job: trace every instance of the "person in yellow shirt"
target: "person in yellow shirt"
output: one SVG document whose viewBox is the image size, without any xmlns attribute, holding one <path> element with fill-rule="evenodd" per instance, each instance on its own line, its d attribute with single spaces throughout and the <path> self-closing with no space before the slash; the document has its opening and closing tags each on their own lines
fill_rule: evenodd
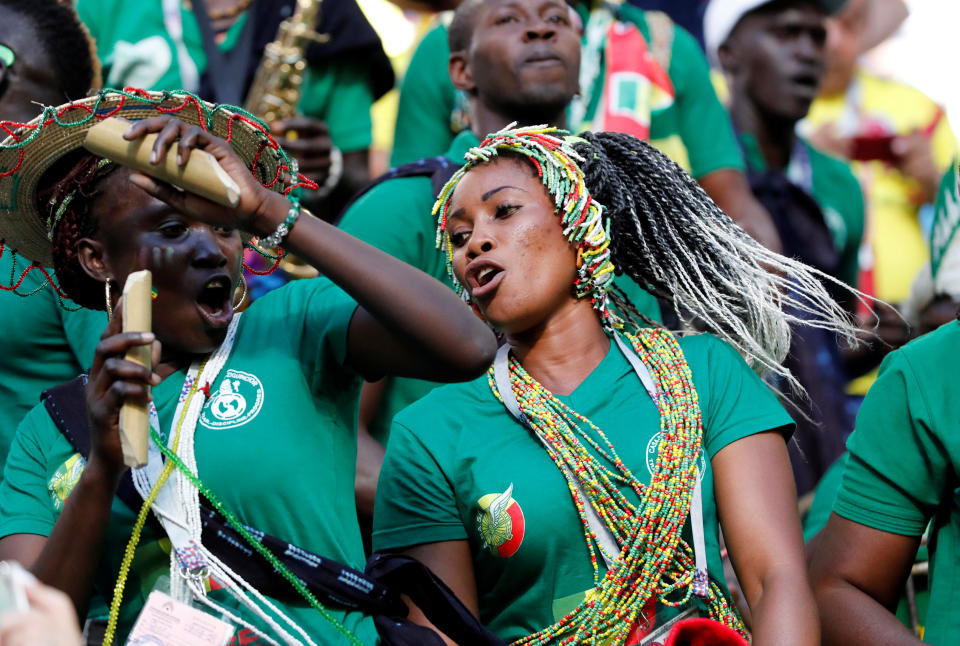
<svg viewBox="0 0 960 646">
<path fill-rule="evenodd" d="M 918 218 L 921 206 L 934 202 L 941 179 L 957 149 L 956 139 L 942 108 L 918 90 L 898 82 L 871 74 L 858 64 L 857 59 L 863 53 L 872 11 L 872 0 L 851 0 L 842 12 L 828 21 L 828 42 L 829 62 L 827 75 L 802 127 L 803 132 L 820 148 L 830 150 L 850 160 L 864 192 L 867 210 L 865 243 L 861 252 L 859 286 L 862 290 L 896 307 L 906 299 L 915 276 L 928 259 L 926 240 Z M 906 324 L 888 312 L 877 312 L 881 319 L 878 334 L 893 347 L 901 345 L 910 337 Z M 874 379 L 871 373 L 852 383 L 851 391 L 861 395 Z"/>
</svg>

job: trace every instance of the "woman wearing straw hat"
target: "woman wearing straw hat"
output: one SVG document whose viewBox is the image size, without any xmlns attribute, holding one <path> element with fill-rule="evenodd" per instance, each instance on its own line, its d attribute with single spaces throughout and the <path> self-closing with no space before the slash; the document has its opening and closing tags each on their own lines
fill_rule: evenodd
<svg viewBox="0 0 960 646">
<path fill-rule="evenodd" d="M 260 595 L 254 582 L 218 557 L 201 537 L 200 499 L 213 506 L 256 549 L 264 533 L 287 541 L 289 553 L 312 553 L 357 566 L 364 561 L 354 505 L 355 405 L 360 379 L 392 374 L 451 381 L 477 376 L 493 357 L 494 337 L 454 295 L 438 282 L 312 217 L 278 191 L 297 182 L 295 167 L 256 121 L 182 94 L 105 91 L 90 99 L 47 111 L 0 146 L 0 234 L 20 255 L 56 269 L 62 291 L 85 307 L 114 311 L 89 373 L 85 394 L 90 445 L 86 458 L 62 434 L 46 406 L 34 409 L 20 425 L 0 493 L 0 557 L 21 560 L 42 580 L 68 592 L 82 614 L 94 587 L 113 603 L 107 641 L 125 635 L 161 572 L 170 572 L 169 594 L 205 605 L 238 625 L 244 643 L 372 643 L 373 627 L 357 615 L 328 611 L 297 587 L 305 599 L 281 602 Z M 78 147 L 90 126 L 108 115 L 140 120 L 124 135 L 129 141 L 157 132 L 156 159 L 175 146 L 184 162 L 195 148 L 211 152 L 240 188 L 239 206 L 226 208 L 95 157 Z M 243 242 L 253 233 L 263 246 L 288 248 L 329 278 L 296 282 L 263 298 L 241 315 L 233 313 L 234 290 L 240 278 Z M 127 476 L 116 426 L 122 403 L 150 400 L 152 392 L 150 463 Z M 129 273 L 144 268 L 152 269 L 154 282 L 153 333 L 121 333 L 118 293 Z M 115 496 L 127 483 L 149 502 L 162 530 Z M 128 348 L 154 344 L 153 370 L 122 359 Z M 295 588 L 298 578 L 271 561 Z"/>
</svg>

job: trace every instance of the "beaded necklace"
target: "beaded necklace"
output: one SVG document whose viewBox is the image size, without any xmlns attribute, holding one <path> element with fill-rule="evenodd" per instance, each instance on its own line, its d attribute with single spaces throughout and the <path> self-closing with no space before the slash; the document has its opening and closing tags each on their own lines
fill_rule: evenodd
<svg viewBox="0 0 960 646">
<path fill-rule="evenodd" d="M 622 644 L 636 624 L 644 621 L 643 608 L 651 598 L 673 607 L 688 603 L 695 590 L 705 603 L 710 617 L 746 635 L 742 622 L 714 581 L 697 581 L 694 555 L 681 536 L 698 475 L 696 461 L 701 449 L 702 425 L 698 399 L 688 364 L 675 337 L 664 329 L 647 329 L 626 337 L 641 362 L 648 367 L 655 390 L 654 402 L 660 414 L 662 438 L 649 486 L 642 484 L 620 458 L 606 434 L 585 417 L 572 410 L 526 372 L 516 359 L 509 359 L 510 387 L 524 422 L 543 443 L 549 455 L 564 474 L 583 528 L 593 570 L 595 588 L 576 609 L 549 627 L 513 643 L 519 646 L 543 646 L 549 644 Z M 587 515 L 596 513 L 615 541 L 619 555 L 604 554 L 603 539 L 594 529 Z M 492 366 L 487 376 L 494 396 L 503 401 Z M 639 498 L 638 506 L 630 502 L 617 485 L 629 486 Z M 599 551 L 609 566 L 601 578 L 597 555 Z"/>
</svg>

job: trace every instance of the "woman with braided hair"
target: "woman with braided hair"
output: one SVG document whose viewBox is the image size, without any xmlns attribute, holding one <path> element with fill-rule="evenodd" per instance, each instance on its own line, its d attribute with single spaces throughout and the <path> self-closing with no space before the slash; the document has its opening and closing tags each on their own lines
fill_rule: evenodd
<svg viewBox="0 0 960 646">
<path fill-rule="evenodd" d="M 570 137 L 549 127 L 496 132 L 467 154 L 465 164 L 437 199 L 438 239 L 456 283 L 477 312 L 506 340 L 488 374 L 472 382 L 439 388 L 395 417 L 376 499 L 374 549 L 409 553 L 429 565 L 496 634 L 515 645 L 659 643 L 664 622 L 699 611 L 743 636 L 749 632 L 727 597 L 716 527 L 720 524 L 752 616 L 753 644 L 817 644 L 817 615 L 806 580 L 795 494 L 785 443 L 793 422 L 755 372 L 790 376 L 781 365 L 794 319 L 784 311 L 803 310 L 816 323 L 850 338 L 854 330 L 811 269 L 765 250 L 735 225 L 683 171 L 656 150 L 627 134 L 601 133 Z M 684 321 L 694 321 L 709 334 L 676 334 L 639 320 L 630 304 L 610 286 L 614 274 L 622 272 L 672 304 Z"/>
<path fill-rule="evenodd" d="M 19 255 L 56 270 L 60 290 L 83 307 L 106 310 L 111 316 L 86 377 L 48 392 L 19 426 L 0 488 L 0 558 L 20 561 L 41 580 L 69 594 L 81 617 L 95 591 L 111 603 L 105 646 L 122 643 L 162 574 L 170 578 L 159 590 L 230 620 L 237 631 L 234 643 L 271 645 L 374 644 L 373 623 L 358 613 L 326 607 L 311 580 L 320 564 L 363 567 L 364 556 L 355 509 L 356 404 L 361 378 L 393 373 L 439 380 L 467 379 L 481 373 L 494 355 L 494 335 L 442 284 L 302 211 L 290 189 L 303 185 L 295 164 L 250 115 L 206 103 L 189 94 L 104 91 L 93 98 L 51 109 L 28 124 L 0 123 L 9 136 L 0 146 L 0 238 Z M 79 147 L 86 130 L 108 115 L 136 119 L 124 136 L 130 142 L 157 133 L 152 155 L 156 164 L 175 146 L 182 164 L 200 149 L 212 154 L 240 189 L 237 208 L 225 207 L 99 158 Z M 283 244 L 327 277 L 290 283 L 235 315 L 243 247 L 253 234 L 265 250 Z M 121 292 L 129 274 L 151 269 L 153 281 L 152 333 L 122 332 Z M 147 465 L 128 471 L 118 431 L 119 410 L 128 401 L 150 409 L 150 450 Z M 152 369 L 125 359 L 128 349 L 154 344 Z"/>
</svg>

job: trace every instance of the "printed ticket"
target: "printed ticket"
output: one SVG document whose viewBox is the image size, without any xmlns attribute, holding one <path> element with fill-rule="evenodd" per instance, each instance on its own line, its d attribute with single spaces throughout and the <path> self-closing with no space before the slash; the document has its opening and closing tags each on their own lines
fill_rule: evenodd
<svg viewBox="0 0 960 646">
<path fill-rule="evenodd" d="M 151 593 L 132 630 L 127 642 L 127 646 L 226 646 L 231 639 L 234 631 L 231 625 L 211 615 L 177 601 L 162 592 L 156 590 Z"/>
</svg>

